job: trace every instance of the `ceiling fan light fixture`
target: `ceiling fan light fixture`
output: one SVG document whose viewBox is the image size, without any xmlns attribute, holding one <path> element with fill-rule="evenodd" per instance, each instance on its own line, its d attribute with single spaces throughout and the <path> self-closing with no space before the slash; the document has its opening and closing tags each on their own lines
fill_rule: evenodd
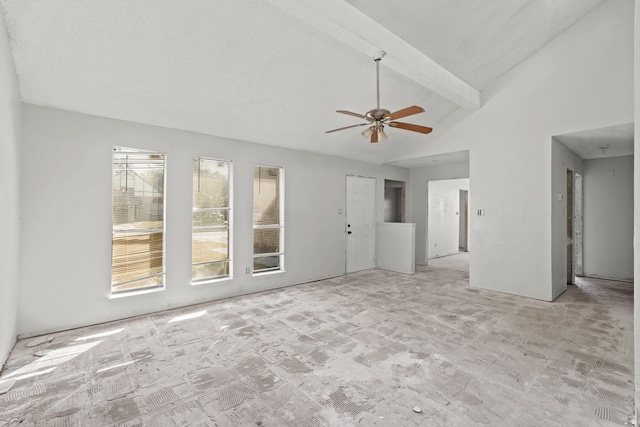
<svg viewBox="0 0 640 427">
<path fill-rule="evenodd" d="M 383 141 L 387 139 L 387 136 L 384 130 L 380 129 L 378 132 L 378 141 Z"/>
<path fill-rule="evenodd" d="M 362 136 L 368 139 L 370 138 L 373 133 L 375 127 L 371 126 L 366 129 L 366 130 L 361 133 Z"/>
</svg>

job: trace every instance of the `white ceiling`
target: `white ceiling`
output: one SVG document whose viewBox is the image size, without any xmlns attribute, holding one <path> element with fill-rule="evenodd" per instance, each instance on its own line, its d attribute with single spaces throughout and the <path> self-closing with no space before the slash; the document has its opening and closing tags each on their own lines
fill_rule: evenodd
<svg viewBox="0 0 640 427">
<path fill-rule="evenodd" d="M 401 147 L 429 142 L 430 136 L 397 129 L 388 130 L 389 140 L 376 144 L 367 143 L 357 128 L 325 135 L 326 130 L 360 123 L 359 119 L 335 113 L 338 108 L 363 113 L 375 107 L 375 66 L 371 56 L 379 49 L 388 52 L 381 64 L 381 106 L 392 111 L 416 104 L 425 108 L 426 112 L 402 120 L 431 127 L 460 107 L 476 108 L 479 92 L 590 11 L 604 0 L 486 0 L 478 3 L 465 0 L 409 0 L 400 3 L 377 0 L 236 0 L 232 1 L 122 0 L 0 0 L 0 4 L 7 26 L 23 102 L 91 114 L 384 164 Z"/>
<path fill-rule="evenodd" d="M 611 157 L 625 156 L 634 154 L 634 123 L 629 123 L 621 125 L 589 130 L 555 136 L 554 139 L 565 145 L 566 147 L 584 160 Z"/>
<path fill-rule="evenodd" d="M 463 151 L 451 152 L 436 155 L 417 157 L 410 159 L 393 162 L 389 162 L 388 164 L 409 168 L 428 166 L 437 166 L 455 163 L 465 163 L 470 161 L 469 153 L 468 149 Z"/>
</svg>

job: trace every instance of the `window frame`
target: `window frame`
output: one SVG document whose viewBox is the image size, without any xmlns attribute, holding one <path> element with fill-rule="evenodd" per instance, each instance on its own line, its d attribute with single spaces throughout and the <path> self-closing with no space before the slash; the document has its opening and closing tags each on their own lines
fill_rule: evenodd
<svg viewBox="0 0 640 427">
<path fill-rule="evenodd" d="M 255 177 L 256 168 L 260 168 L 277 169 L 279 174 L 278 187 L 278 224 L 255 225 L 255 217 L 252 217 L 253 230 L 252 237 L 252 246 L 253 250 L 251 271 L 253 276 L 285 272 L 285 240 L 284 236 L 285 232 L 285 168 L 281 166 L 277 166 L 260 164 L 254 164 L 254 181 Z M 279 252 L 260 253 L 256 255 L 255 248 L 255 240 L 256 230 L 271 230 L 275 229 L 279 230 L 278 236 L 279 240 L 278 244 Z M 258 258 L 275 257 L 278 256 L 278 266 L 274 267 L 255 270 L 255 260 Z M 253 211 L 253 215 L 255 215 L 255 180 L 254 182 L 253 199 L 252 203 Z"/>
<path fill-rule="evenodd" d="M 194 206 L 193 189 L 192 190 L 191 206 L 192 210 L 191 221 L 191 285 L 200 285 L 213 282 L 228 280 L 233 278 L 233 225 L 233 162 L 230 160 L 221 159 L 205 156 L 194 156 L 192 160 L 193 163 L 204 160 L 208 161 L 225 163 L 227 167 L 228 193 L 228 202 L 227 207 L 221 208 L 197 208 Z M 226 230 L 228 238 L 227 247 L 227 258 L 219 260 L 197 262 L 193 263 L 193 246 L 195 233 L 210 230 Z M 197 212 L 207 212 L 222 211 L 226 211 L 227 215 L 227 226 L 222 226 L 218 225 L 214 226 L 194 226 L 194 214 Z M 228 273 L 225 274 L 194 279 L 193 272 L 193 267 L 198 265 L 213 264 L 223 264 L 228 263 Z"/>
<path fill-rule="evenodd" d="M 119 298 L 124 296 L 137 295 L 166 290 L 166 284 L 166 205 L 167 161 L 167 154 L 163 152 L 159 151 L 119 146 L 114 146 L 112 152 L 111 166 L 112 172 L 112 190 L 111 234 L 111 272 L 110 299 Z M 116 164 L 116 157 L 118 153 L 124 153 L 154 155 L 162 156 L 162 169 L 163 173 L 162 180 L 162 228 L 139 228 L 131 230 L 114 230 L 114 206 L 115 201 L 113 196 L 115 189 L 113 184 Z M 115 238 L 119 236 L 147 235 L 151 235 L 154 233 L 162 233 L 161 272 L 113 284 L 114 250 L 114 246 Z M 122 289 L 113 289 L 154 277 L 160 277 L 161 284 L 145 285 Z M 157 213 L 157 204 L 152 200 L 150 210 L 155 210 Z M 127 166 L 124 170 L 126 175 L 131 169 Z M 147 191 L 143 189 L 143 194 Z"/>
</svg>

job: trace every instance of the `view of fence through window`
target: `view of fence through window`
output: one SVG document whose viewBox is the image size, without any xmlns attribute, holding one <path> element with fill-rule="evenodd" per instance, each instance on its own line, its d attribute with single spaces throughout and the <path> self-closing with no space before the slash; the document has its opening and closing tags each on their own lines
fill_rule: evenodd
<svg viewBox="0 0 640 427">
<path fill-rule="evenodd" d="M 230 168 L 230 162 L 203 158 L 194 158 L 193 165 L 193 206 L 192 229 L 192 281 L 196 282 L 209 279 L 230 276 L 230 229 L 229 225 L 230 213 L 230 190 L 229 186 Z"/>
<path fill-rule="evenodd" d="M 112 292 L 117 292 L 162 286 L 164 282 L 164 192 L 165 158 L 163 154 L 118 147 L 114 149 L 113 159 L 112 182 Z"/>
<path fill-rule="evenodd" d="M 254 252 L 253 271 L 259 272 L 279 270 L 283 269 L 283 250 L 284 232 L 282 198 L 283 169 L 276 167 L 256 166 L 254 170 L 254 188 L 253 221 L 254 237 L 253 242 Z"/>
</svg>

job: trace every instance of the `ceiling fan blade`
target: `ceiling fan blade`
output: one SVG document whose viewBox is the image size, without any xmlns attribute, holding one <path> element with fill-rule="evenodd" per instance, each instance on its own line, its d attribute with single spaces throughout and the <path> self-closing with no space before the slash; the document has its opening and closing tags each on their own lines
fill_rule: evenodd
<svg viewBox="0 0 640 427">
<path fill-rule="evenodd" d="M 373 130 L 373 133 L 372 133 L 370 142 L 373 143 L 377 143 L 379 139 L 378 138 L 378 132 L 377 130 Z"/>
<path fill-rule="evenodd" d="M 358 124 L 344 127 L 331 130 L 327 131 L 324 132 L 326 133 L 330 133 L 338 131 L 361 126 L 370 125 L 370 123 L 360 123 L 362 124 Z"/>
<path fill-rule="evenodd" d="M 369 120 L 367 117 L 361 114 L 356 113 L 344 110 L 337 110 L 336 112 L 360 118 L 367 120 Z"/>
<path fill-rule="evenodd" d="M 421 107 L 414 105 L 395 112 L 389 114 L 383 117 L 383 120 L 393 120 L 404 117 L 420 113 L 426 111 Z"/>
<path fill-rule="evenodd" d="M 388 125 L 392 127 L 408 130 L 421 133 L 426 134 L 430 133 L 433 129 L 429 127 L 412 124 L 400 122 L 389 122 Z"/>
</svg>

